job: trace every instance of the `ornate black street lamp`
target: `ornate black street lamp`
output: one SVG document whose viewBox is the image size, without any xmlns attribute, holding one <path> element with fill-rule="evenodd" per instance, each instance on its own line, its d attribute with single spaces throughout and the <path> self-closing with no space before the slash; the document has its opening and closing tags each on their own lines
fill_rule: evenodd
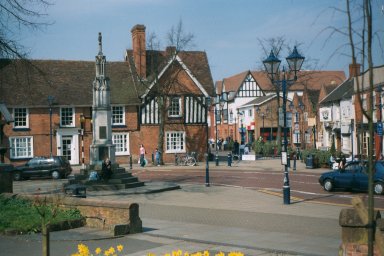
<svg viewBox="0 0 384 256">
<path fill-rule="evenodd" d="M 84 159 L 85 161 L 84 148 L 84 140 L 85 124 L 85 120 L 86 122 L 84 114 L 81 114 L 80 117 L 81 131 L 80 129 L 81 135 L 81 148 L 82 164 L 82 168 L 85 169 L 85 163 Z"/>
<path fill-rule="evenodd" d="M 53 153 L 52 155 L 53 150 L 52 141 L 53 132 L 52 129 L 52 106 L 54 101 L 54 97 L 50 95 L 49 95 L 47 100 L 48 100 L 49 109 L 50 121 L 50 157 L 52 157 Z"/>
<path fill-rule="evenodd" d="M 216 148 L 216 153 L 215 157 L 216 165 L 217 167 L 219 165 L 218 148 L 218 141 L 217 122 L 219 120 L 221 124 L 222 116 L 222 114 L 225 103 L 229 102 L 228 101 L 228 98 L 229 92 L 224 92 L 220 95 L 221 94 L 216 95 L 215 102 L 215 117 L 216 135 L 216 144 L 215 142 Z"/>
<path fill-rule="evenodd" d="M 284 204 L 290 204 L 290 189 L 288 172 L 287 149 L 288 142 L 287 139 L 287 122 L 286 118 L 287 114 L 286 106 L 287 96 L 287 86 L 293 84 L 293 82 L 297 80 L 297 74 L 300 69 L 305 58 L 298 53 L 296 46 L 295 46 L 292 53 L 286 58 L 290 71 L 294 73 L 294 79 L 287 79 L 285 70 L 283 67 L 282 74 L 283 72 L 282 80 L 280 80 L 279 71 L 279 67 L 281 62 L 274 54 L 271 50 L 269 57 L 263 61 L 266 70 L 272 83 L 282 87 L 283 97 L 283 123 L 284 139 L 282 153 L 282 162 L 285 166 L 284 171 L 283 192 Z"/>
<path fill-rule="evenodd" d="M 210 146 L 209 139 L 209 130 L 208 123 L 209 111 L 211 103 L 211 99 L 208 95 L 208 97 L 206 97 L 206 119 L 207 123 L 206 128 L 207 146 L 206 153 L 206 173 L 205 186 L 209 187 L 210 186 L 209 173 L 209 150 Z"/>
<path fill-rule="evenodd" d="M 241 135 L 240 141 L 241 141 L 240 145 L 244 145 L 245 143 L 245 136 L 243 124 L 243 120 L 244 112 L 242 111 L 238 111 L 237 113 L 239 121 L 240 121 L 240 137 Z"/>
</svg>

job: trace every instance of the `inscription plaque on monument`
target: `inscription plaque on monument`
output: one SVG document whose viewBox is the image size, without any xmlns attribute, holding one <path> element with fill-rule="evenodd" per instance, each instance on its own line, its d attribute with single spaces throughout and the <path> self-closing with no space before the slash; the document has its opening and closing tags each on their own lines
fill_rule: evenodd
<svg viewBox="0 0 384 256">
<path fill-rule="evenodd" d="M 99 129 L 99 133 L 100 139 L 106 139 L 107 137 L 107 131 L 106 126 L 100 126 Z"/>
</svg>

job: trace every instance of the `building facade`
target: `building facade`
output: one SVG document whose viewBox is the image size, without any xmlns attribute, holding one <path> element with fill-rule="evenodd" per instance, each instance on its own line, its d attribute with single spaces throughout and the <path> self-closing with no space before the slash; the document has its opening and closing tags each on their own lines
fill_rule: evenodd
<svg viewBox="0 0 384 256">
<path fill-rule="evenodd" d="M 160 137 L 164 148 L 160 148 L 165 162 L 174 161 L 175 153 L 198 152 L 201 160 L 208 144 L 195 142 L 206 142 L 208 129 L 210 123 L 208 98 L 214 96 L 214 87 L 206 53 L 201 51 L 179 52 L 172 46 L 163 51 L 145 48 L 145 25 L 135 25 L 132 30 L 132 49 L 126 50 L 125 61 L 104 62 L 103 70 L 109 77 L 110 88 L 112 141 L 118 163 L 128 163 L 131 155 L 134 161 L 138 159 L 140 143 L 145 145 L 148 161 L 159 144 Z M 13 115 L 14 122 L 3 125 L 3 143 L 7 151 L 4 161 L 17 164 L 36 156 L 49 155 L 52 147 L 52 155 L 65 155 L 73 165 L 90 162 L 90 146 L 94 140 L 93 127 L 97 122 L 92 114 L 93 88 L 97 63 L 89 61 L 35 60 L 25 62 L 20 60 L 2 60 L 0 67 L 0 101 L 4 103 Z M 165 107 L 165 113 L 160 113 L 160 99 Z M 158 118 L 164 116 L 163 122 Z M 166 87 L 168 91 L 161 91 Z"/>
</svg>

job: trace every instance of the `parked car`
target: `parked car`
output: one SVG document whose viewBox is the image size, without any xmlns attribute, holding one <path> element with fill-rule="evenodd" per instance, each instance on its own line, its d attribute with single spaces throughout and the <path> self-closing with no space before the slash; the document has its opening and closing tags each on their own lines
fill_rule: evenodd
<svg viewBox="0 0 384 256">
<path fill-rule="evenodd" d="M 351 161 L 346 164 L 345 168 L 332 171 L 324 173 L 320 176 L 319 181 L 320 185 L 325 189 L 323 190 L 330 191 L 340 189 L 352 190 L 361 191 L 368 191 L 368 163 L 365 161 L 360 161 Z M 381 160 L 374 163 L 374 175 L 373 179 L 374 183 L 374 194 L 384 194 L 384 164 Z"/>
<path fill-rule="evenodd" d="M 23 179 L 27 179 L 33 177 L 52 177 L 53 179 L 66 178 L 70 173 L 71 175 L 72 170 L 71 166 L 69 162 L 65 157 L 61 156 L 55 156 L 51 157 L 35 157 L 31 159 L 23 165 L 14 167 L 13 176 L 14 180 L 18 181 Z"/>
</svg>

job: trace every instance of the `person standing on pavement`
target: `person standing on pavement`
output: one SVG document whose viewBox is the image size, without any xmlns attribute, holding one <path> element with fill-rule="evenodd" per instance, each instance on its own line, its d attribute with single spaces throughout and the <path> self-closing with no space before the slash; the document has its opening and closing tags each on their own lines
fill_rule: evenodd
<svg viewBox="0 0 384 256">
<path fill-rule="evenodd" d="M 158 166 L 160 166 L 160 152 L 157 147 L 155 151 L 155 158 L 157 167 Z"/>
<path fill-rule="evenodd" d="M 103 161 L 102 165 L 101 176 L 101 177 L 104 181 L 108 181 L 111 178 L 112 174 L 111 162 L 108 157 Z"/>
<path fill-rule="evenodd" d="M 144 167 L 145 165 L 145 157 L 146 151 L 143 144 L 141 144 L 140 147 L 139 151 L 140 153 L 140 163 L 141 167 Z"/>
<path fill-rule="evenodd" d="M 233 151 L 234 149 L 234 154 L 237 155 L 239 154 L 239 144 L 237 140 L 235 140 L 233 146 L 234 144 L 234 148 Z"/>
</svg>

